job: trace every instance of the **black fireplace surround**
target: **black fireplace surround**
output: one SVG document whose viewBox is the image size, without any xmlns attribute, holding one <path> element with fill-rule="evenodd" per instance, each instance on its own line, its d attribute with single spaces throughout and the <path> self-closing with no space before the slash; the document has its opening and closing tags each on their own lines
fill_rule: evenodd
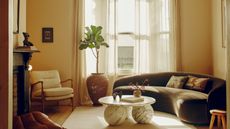
<svg viewBox="0 0 230 129">
<path fill-rule="evenodd" d="M 30 108 L 30 103 L 29 92 L 30 88 L 29 75 L 28 66 L 29 68 L 29 61 L 31 60 L 33 52 L 41 52 L 38 50 L 30 50 L 26 48 L 27 49 L 14 49 L 14 64 L 13 68 L 14 80 L 14 88 L 12 89 L 16 90 L 14 92 L 14 100 L 16 97 L 16 101 L 14 101 L 14 115 L 19 115 L 24 114 L 29 112 Z"/>
</svg>

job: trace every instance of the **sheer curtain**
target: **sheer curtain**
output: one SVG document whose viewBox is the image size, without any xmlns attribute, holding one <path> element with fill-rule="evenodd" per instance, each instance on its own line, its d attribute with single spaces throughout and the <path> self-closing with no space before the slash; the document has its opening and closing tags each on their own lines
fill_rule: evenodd
<svg viewBox="0 0 230 129">
<path fill-rule="evenodd" d="M 108 66 L 106 71 L 110 74 L 120 75 L 127 74 L 135 74 L 155 72 L 174 71 L 180 70 L 180 50 L 178 26 L 177 15 L 178 13 L 177 0 L 108 0 L 107 7 L 107 39 L 111 47 L 107 51 L 108 58 L 104 62 Z M 122 61 L 122 57 L 121 53 L 123 53 L 124 58 Z M 130 61 L 126 61 L 129 59 Z M 131 63 L 131 65 L 127 65 Z"/>
<path fill-rule="evenodd" d="M 84 34 L 84 30 L 85 24 L 84 26 L 85 20 L 85 4 L 84 0 L 76 0 L 75 3 L 75 12 L 74 25 L 75 27 L 74 32 L 73 53 L 73 73 L 74 89 L 74 103 L 78 105 L 87 105 L 91 104 L 91 101 L 88 94 L 87 89 L 86 83 L 87 73 L 86 60 L 86 56 L 85 52 L 78 49 L 79 45 L 79 42 L 82 38 Z"/>
<path fill-rule="evenodd" d="M 133 74 L 148 73 L 179 70 L 180 66 L 180 47 L 178 35 L 177 17 L 178 11 L 177 4 L 177 0 L 85 0 L 85 16 L 84 21 L 86 27 L 92 24 L 103 26 L 103 34 L 107 42 L 111 46 L 108 48 L 103 48 L 100 50 L 99 71 L 107 74 L 110 81 L 110 87 L 107 94 L 111 94 L 112 90 L 112 84 L 115 79 L 120 76 Z M 95 59 L 90 50 L 86 50 L 86 76 L 95 71 Z"/>
</svg>

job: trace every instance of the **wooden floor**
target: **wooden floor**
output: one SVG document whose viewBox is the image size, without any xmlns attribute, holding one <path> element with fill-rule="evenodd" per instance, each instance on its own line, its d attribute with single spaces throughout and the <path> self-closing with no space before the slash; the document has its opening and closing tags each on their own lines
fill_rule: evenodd
<svg viewBox="0 0 230 129">
<path fill-rule="evenodd" d="M 49 116 L 49 118 L 55 122 L 60 125 L 62 125 L 72 112 L 72 107 L 70 106 L 47 106 L 45 107 L 45 111 L 44 113 Z M 37 105 L 38 106 L 33 106 L 31 110 L 34 111 L 41 111 L 41 107 Z"/>
</svg>

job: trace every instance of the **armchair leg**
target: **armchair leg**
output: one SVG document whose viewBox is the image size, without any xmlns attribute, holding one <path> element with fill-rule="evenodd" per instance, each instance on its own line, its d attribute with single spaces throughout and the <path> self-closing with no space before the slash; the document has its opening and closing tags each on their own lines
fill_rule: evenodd
<svg viewBox="0 0 230 129">
<path fill-rule="evenodd" d="M 71 98 L 72 108 L 72 112 L 74 109 L 73 98 Z"/>
<path fill-rule="evenodd" d="M 42 110 L 43 114 L 45 109 L 43 108 L 45 107 L 44 100 L 42 100 Z"/>
</svg>

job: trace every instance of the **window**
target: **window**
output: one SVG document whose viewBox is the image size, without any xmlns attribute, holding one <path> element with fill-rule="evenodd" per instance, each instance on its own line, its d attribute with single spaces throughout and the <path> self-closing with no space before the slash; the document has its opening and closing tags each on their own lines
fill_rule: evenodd
<svg viewBox="0 0 230 129">
<path fill-rule="evenodd" d="M 118 68 L 120 72 L 131 71 L 133 71 L 134 67 L 134 47 L 132 46 L 119 46 L 118 49 Z"/>
<path fill-rule="evenodd" d="M 149 64 L 149 51 L 153 51 L 150 48 L 149 43 L 153 43 L 150 38 L 151 34 L 151 29 L 150 31 L 151 26 L 150 22 L 151 18 L 157 18 L 155 17 L 151 17 L 150 11 L 151 5 L 151 0 L 117 0 L 115 7 L 115 9 L 110 16 L 113 16 L 116 22 L 115 23 L 116 28 L 115 28 L 117 32 L 115 32 L 117 36 L 112 36 L 118 38 L 116 39 L 117 47 L 117 73 L 137 73 L 141 71 L 147 72 L 150 70 L 149 66 L 143 68 L 141 63 L 145 63 Z M 162 54 L 158 54 L 160 58 L 168 52 L 167 45 L 168 47 L 169 33 L 169 25 L 168 0 L 157 0 L 161 2 L 160 15 L 158 16 L 159 20 L 159 26 L 157 34 L 160 38 L 159 39 L 161 43 L 157 48 L 163 49 Z M 144 48 L 146 50 L 140 50 Z M 163 62 L 158 62 L 161 63 Z M 163 64 L 158 64 L 161 65 Z"/>
<path fill-rule="evenodd" d="M 102 49 L 102 55 L 99 62 L 100 68 L 98 69 L 102 72 L 124 74 L 143 73 L 154 72 L 171 71 L 175 70 L 175 45 L 175 29 L 173 28 L 175 24 L 174 20 L 175 20 L 174 14 L 175 10 L 175 0 L 86 0 L 85 6 L 86 11 L 85 20 L 85 25 L 88 26 L 92 24 L 99 25 L 103 26 L 104 36 L 107 42 L 111 46 L 107 49 Z M 95 60 L 94 60 L 90 50 L 87 50 L 87 60 L 86 58 L 87 71 L 91 72 L 95 71 L 93 65 L 95 64 Z"/>
</svg>

